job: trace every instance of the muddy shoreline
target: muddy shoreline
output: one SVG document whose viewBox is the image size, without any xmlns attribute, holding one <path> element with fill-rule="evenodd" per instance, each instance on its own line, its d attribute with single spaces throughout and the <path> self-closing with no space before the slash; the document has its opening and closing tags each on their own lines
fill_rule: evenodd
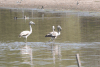
<svg viewBox="0 0 100 67">
<path fill-rule="evenodd" d="M 0 0 L 0 7 L 3 8 L 30 8 L 34 9 L 35 8 L 40 9 L 44 9 L 59 10 L 72 10 L 87 11 L 100 11 L 100 1 L 92 0 L 86 0 L 82 1 L 84 0 L 78 0 L 80 1 L 76 0 L 78 1 L 74 0 L 69 1 L 71 0 L 48 0 L 50 1 L 44 0 L 20 0 L 16 1 L 12 0 L 2 0 L 4 1 Z"/>
</svg>

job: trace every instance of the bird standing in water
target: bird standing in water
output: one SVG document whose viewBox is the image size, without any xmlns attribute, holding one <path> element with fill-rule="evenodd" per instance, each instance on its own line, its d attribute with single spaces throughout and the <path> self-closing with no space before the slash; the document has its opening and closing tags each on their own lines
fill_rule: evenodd
<svg viewBox="0 0 100 67">
<path fill-rule="evenodd" d="M 19 37 L 22 37 L 26 39 L 25 43 L 26 41 L 27 43 L 27 37 L 32 33 L 32 29 L 31 25 L 34 24 L 32 25 L 36 24 L 32 21 L 29 22 L 30 30 L 31 31 L 22 31 L 19 35 Z"/>
<path fill-rule="evenodd" d="M 58 32 L 55 31 L 55 27 L 53 25 L 52 29 L 53 27 L 53 31 L 47 34 L 45 37 L 50 37 L 52 38 L 50 40 L 54 41 L 57 37 L 58 36 L 61 34 L 60 32 L 62 29 L 60 25 L 57 26 Z"/>
</svg>

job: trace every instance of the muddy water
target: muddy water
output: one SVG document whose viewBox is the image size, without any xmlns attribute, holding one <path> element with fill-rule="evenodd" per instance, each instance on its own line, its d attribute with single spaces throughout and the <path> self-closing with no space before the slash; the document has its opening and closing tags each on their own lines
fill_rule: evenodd
<svg viewBox="0 0 100 67">
<path fill-rule="evenodd" d="M 84 67 L 99 67 L 100 65 L 100 23 L 100 13 L 98 12 L 86 12 L 68 11 L 54 11 L 48 10 L 30 9 L 0 9 L 0 67 L 77 67 L 76 54 L 78 53 L 80 56 L 81 61 L 81 65 Z M 49 42 L 50 38 L 45 38 L 45 35 L 51 31 L 52 31 L 52 28 L 53 24 L 56 28 L 56 32 L 57 30 L 57 26 L 60 25 L 61 25 L 62 29 L 61 31 L 61 35 L 56 38 L 55 42 Z M 18 37 L 21 31 L 27 30 L 31 30 L 29 28 L 29 21 L 34 21 L 36 25 L 32 25 L 32 34 L 28 37 L 27 42 L 28 43 L 25 43 L 23 38 L 20 38 Z M 24 17 L 25 16 L 28 18 L 24 19 Z M 17 19 L 15 18 L 13 17 L 17 17 Z"/>
</svg>

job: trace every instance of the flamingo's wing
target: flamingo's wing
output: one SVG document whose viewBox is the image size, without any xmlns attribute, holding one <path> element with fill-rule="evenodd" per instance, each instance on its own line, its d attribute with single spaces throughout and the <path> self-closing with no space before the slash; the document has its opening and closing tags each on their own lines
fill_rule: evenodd
<svg viewBox="0 0 100 67">
<path fill-rule="evenodd" d="M 29 33 L 29 31 L 22 31 L 19 36 L 19 37 L 23 36 L 27 36 Z"/>
<path fill-rule="evenodd" d="M 49 33 L 44 37 L 56 37 L 56 32 L 51 32 Z"/>
</svg>

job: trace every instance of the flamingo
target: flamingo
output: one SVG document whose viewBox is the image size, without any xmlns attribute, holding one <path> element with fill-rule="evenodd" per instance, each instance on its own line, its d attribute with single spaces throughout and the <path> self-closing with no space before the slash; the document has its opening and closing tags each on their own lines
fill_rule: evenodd
<svg viewBox="0 0 100 67">
<path fill-rule="evenodd" d="M 26 41 L 27 43 L 27 37 L 32 33 L 32 29 L 31 25 L 34 24 L 36 24 L 32 21 L 29 22 L 30 30 L 31 31 L 22 31 L 19 35 L 19 37 L 22 37 L 26 39 L 25 43 Z"/>
<path fill-rule="evenodd" d="M 51 37 L 50 41 L 52 38 L 52 41 L 56 39 L 61 33 L 60 32 L 62 29 L 60 25 L 57 26 L 58 32 L 55 31 L 55 27 L 53 26 L 52 25 L 53 31 L 49 33 L 44 37 Z"/>
</svg>

